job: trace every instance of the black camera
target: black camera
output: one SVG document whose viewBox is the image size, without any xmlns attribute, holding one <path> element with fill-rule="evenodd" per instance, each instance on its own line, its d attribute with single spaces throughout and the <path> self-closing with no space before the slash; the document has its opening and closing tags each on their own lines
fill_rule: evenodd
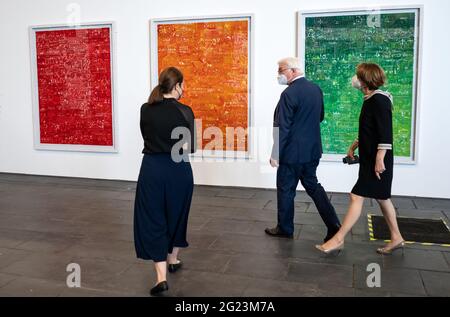
<svg viewBox="0 0 450 317">
<path fill-rule="evenodd" d="M 351 165 L 360 163 L 359 162 L 359 156 L 355 155 L 353 159 L 352 158 L 348 156 L 344 158 L 343 159 L 343 163 L 346 164 Z"/>
</svg>

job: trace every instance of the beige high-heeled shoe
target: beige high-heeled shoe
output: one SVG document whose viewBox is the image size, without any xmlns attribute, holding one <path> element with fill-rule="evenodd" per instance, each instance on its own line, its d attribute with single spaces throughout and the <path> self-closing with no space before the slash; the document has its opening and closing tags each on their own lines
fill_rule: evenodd
<svg viewBox="0 0 450 317">
<path fill-rule="evenodd" d="M 390 248 L 382 247 L 384 248 L 378 248 L 376 252 L 382 255 L 391 255 L 394 251 L 402 249 L 402 253 L 403 251 L 404 253 L 405 241 L 401 241 L 401 242 L 394 246 Z"/>
<path fill-rule="evenodd" d="M 320 251 L 325 254 L 337 253 L 338 256 L 343 249 L 344 251 L 344 242 L 343 242 L 341 243 L 335 247 L 330 249 L 325 249 L 321 246 L 323 245 L 317 245 L 314 247 Z"/>
</svg>

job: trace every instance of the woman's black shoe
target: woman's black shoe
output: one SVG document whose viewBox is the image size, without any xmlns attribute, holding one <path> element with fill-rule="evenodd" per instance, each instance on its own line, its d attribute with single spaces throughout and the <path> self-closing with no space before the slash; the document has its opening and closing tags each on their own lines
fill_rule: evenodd
<svg viewBox="0 0 450 317">
<path fill-rule="evenodd" d="M 151 297 L 152 296 L 157 296 L 162 295 L 163 292 L 168 291 L 169 288 L 168 285 L 167 281 L 164 281 L 158 284 L 150 290 Z"/>
<path fill-rule="evenodd" d="M 182 263 L 180 260 L 178 263 L 174 264 L 169 264 L 168 266 L 168 270 L 170 273 L 174 273 L 182 267 Z"/>
</svg>

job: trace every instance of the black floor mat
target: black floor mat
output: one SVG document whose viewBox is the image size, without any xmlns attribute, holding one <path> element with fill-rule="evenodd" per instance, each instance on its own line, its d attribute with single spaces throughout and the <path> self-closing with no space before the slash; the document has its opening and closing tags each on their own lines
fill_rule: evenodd
<svg viewBox="0 0 450 317">
<path fill-rule="evenodd" d="M 450 232 L 444 221 L 441 219 L 422 219 L 416 218 L 398 217 L 397 219 L 400 230 L 404 239 L 409 242 L 413 242 L 429 244 L 437 244 L 450 246 Z M 383 216 L 372 216 L 369 217 L 369 229 L 372 240 L 390 240 L 390 235 L 389 230 L 386 222 Z"/>
</svg>

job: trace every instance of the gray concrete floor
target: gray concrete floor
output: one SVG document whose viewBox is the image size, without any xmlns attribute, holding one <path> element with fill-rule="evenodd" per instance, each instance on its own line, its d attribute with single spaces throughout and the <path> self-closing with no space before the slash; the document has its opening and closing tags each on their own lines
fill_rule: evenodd
<svg viewBox="0 0 450 317">
<path fill-rule="evenodd" d="M 179 255 L 185 264 L 183 270 L 169 276 L 170 296 L 446 296 L 450 296 L 450 248 L 434 246 L 409 245 L 405 252 L 383 257 L 374 252 L 383 242 L 369 242 L 366 217 L 362 217 L 346 240 L 346 250 L 338 256 L 322 256 L 313 246 L 324 238 L 325 228 L 313 204 L 303 191 L 296 196 L 295 239 L 289 240 L 267 237 L 263 230 L 276 224 L 276 192 L 272 190 L 196 186 L 190 217 L 188 237 L 191 246 Z M 0 296 L 146 296 L 155 279 L 152 263 L 135 259 L 133 240 L 133 210 L 135 183 L 131 182 L 0 174 Z M 392 199 L 400 216 L 443 218 L 450 224 L 450 200 L 400 197 Z M 66 285 L 68 263 L 78 263 L 81 267 L 81 289 L 69 289 Z M 381 266 L 381 288 L 367 288 L 367 267 L 372 262 Z M 341 220 L 347 209 L 348 195 L 329 193 Z M 371 213 L 380 214 L 378 207 L 368 199 L 364 208 L 364 214 Z"/>
</svg>

